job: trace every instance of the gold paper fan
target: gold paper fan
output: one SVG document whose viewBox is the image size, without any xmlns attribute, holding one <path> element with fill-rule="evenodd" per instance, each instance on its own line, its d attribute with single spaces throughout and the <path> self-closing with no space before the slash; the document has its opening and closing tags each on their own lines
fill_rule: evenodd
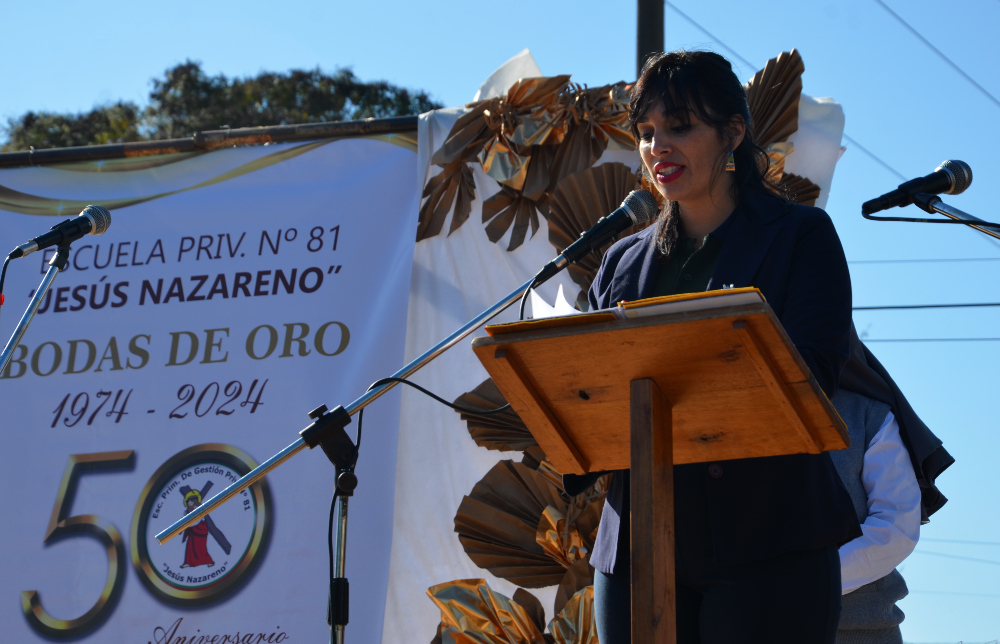
<svg viewBox="0 0 1000 644">
<path fill-rule="evenodd" d="M 525 612 L 536 626 L 539 632 L 544 633 L 546 624 L 545 619 L 545 611 L 540 601 L 533 594 L 523 589 L 519 588 L 515 590 L 512 600 L 518 604 Z"/>
<path fill-rule="evenodd" d="M 785 190 L 791 200 L 797 203 L 810 206 L 814 206 L 821 192 L 821 188 L 806 178 L 790 173 L 785 173 L 780 183 Z"/>
<path fill-rule="evenodd" d="M 537 446 L 536 441 L 516 412 L 512 408 L 502 412 L 483 416 L 461 413 L 461 419 L 466 422 L 468 430 L 476 444 L 487 449 L 502 451 L 524 451 Z M 461 395 L 455 400 L 454 404 L 477 410 L 490 410 L 506 405 L 507 401 L 491 379 L 487 379 L 471 391 Z"/>
<path fill-rule="evenodd" d="M 419 210 L 417 237 L 416 241 L 435 236 L 440 233 L 449 212 L 454 208 L 450 232 L 457 230 L 468 218 L 471 212 L 472 203 L 475 198 L 475 184 L 472 169 L 460 160 L 447 165 L 441 173 L 428 180 L 422 195 L 425 199 Z"/>
<path fill-rule="evenodd" d="M 757 144 L 764 149 L 773 143 L 786 141 L 789 136 L 797 130 L 798 122 L 798 108 L 802 85 L 801 75 L 804 71 L 804 64 L 800 55 L 795 48 L 789 52 L 783 52 L 777 57 L 769 60 L 763 69 L 756 74 L 745 86 L 750 113 Z"/>
<path fill-rule="evenodd" d="M 438 584 L 427 589 L 427 595 L 440 611 L 441 619 L 437 634 L 432 643 L 445 641 L 456 644 L 547 644 L 548 639 L 543 636 L 544 622 L 544 612 L 540 604 L 529 592 L 516 593 L 512 599 L 490 589 L 484 579 L 467 579 Z"/>
<path fill-rule="evenodd" d="M 557 615 L 548 625 L 549 634 L 557 644 L 599 644 L 594 611 L 594 590 L 592 584 L 582 588 L 569 599 L 562 608 L 557 609 Z"/>
<path fill-rule="evenodd" d="M 548 556 L 536 540 L 537 526 L 545 508 L 551 505 L 564 510 L 565 504 L 559 492 L 537 473 L 518 463 L 506 460 L 496 464 L 462 501 L 455 518 L 455 528 L 464 549 L 474 563 L 495 575 L 527 588 L 538 588 L 558 584 L 566 572 L 560 563 Z"/>
<path fill-rule="evenodd" d="M 572 564 L 588 559 L 601 512 L 605 488 L 596 486 L 586 493 L 570 498 L 543 475 L 520 463 L 506 460 L 496 464 L 461 502 L 455 517 L 455 529 L 466 553 L 479 566 L 522 587 L 537 588 L 561 583 Z M 557 527 L 573 534 L 569 539 L 564 535 L 549 535 L 545 528 L 557 524 L 560 516 L 565 520 Z M 554 556 L 546 553 L 572 543 L 577 549 Z M 554 543 L 545 543 L 550 536 Z"/>
<path fill-rule="evenodd" d="M 427 594 L 440 611 L 441 619 L 436 636 L 430 644 L 441 644 L 445 641 L 456 644 L 598 644 L 593 607 L 593 587 L 583 587 L 572 595 L 548 625 L 549 633 L 544 633 L 544 610 L 536 597 L 520 588 L 510 598 L 492 590 L 483 579 L 466 579 L 439 584 L 428 589 Z"/>
<path fill-rule="evenodd" d="M 520 192 L 503 185 L 501 190 L 483 203 L 482 212 L 483 223 L 488 222 L 485 229 L 488 238 L 495 243 L 500 240 L 509 228 L 513 227 L 507 250 L 512 251 L 519 247 L 525 240 L 529 224 L 533 235 L 539 227 L 538 211 L 542 211 L 543 216 L 547 214 L 546 197 L 536 201 L 525 196 Z"/>
<path fill-rule="evenodd" d="M 554 611 L 557 615 L 562 612 L 571 598 L 580 591 L 593 584 L 594 569 L 589 563 L 589 557 L 586 561 L 582 560 L 567 570 L 557 590 L 554 602 Z M 550 623 L 550 631 L 553 628 Z"/>
<path fill-rule="evenodd" d="M 603 217 L 615 210 L 631 191 L 639 187 L 639 177 L 622 163 L 606 163 L 568 176 L 557 184 L 549 210 L 549 240 L 560 252 Z M 568 267 L 572 279 L 583 288 L 581 293 L 584 297 L 599 268 L 604 249 L 599 254 L 593 254 Z M 621 236 L 631 235 L 646 226 L 628 228 Z"/>
</svg>

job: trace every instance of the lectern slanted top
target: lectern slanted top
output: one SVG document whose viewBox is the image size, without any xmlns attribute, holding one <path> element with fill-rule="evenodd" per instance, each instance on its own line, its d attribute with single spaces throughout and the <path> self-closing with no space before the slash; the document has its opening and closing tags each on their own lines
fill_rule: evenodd
<svg viewBox="0 0 1000 644">
<path fill-rule="evenodd" d="M 766 302 L 701 311 L 529 330 L 476 339 L 472 347 L 496 384 L 540 444 L 553 466 L 566 474 L 629 468 L 630 381 L 651 378 L 671 404 L 673 431 L 673 463 L 678 464 L 844 449 L 850 441 L 844 425 Z"/>
</svg>

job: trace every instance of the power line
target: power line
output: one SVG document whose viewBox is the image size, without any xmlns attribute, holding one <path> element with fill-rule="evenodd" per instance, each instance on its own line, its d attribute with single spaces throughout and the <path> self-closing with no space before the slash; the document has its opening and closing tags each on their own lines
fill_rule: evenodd
<svg viewBox="0 0 1000 644">
<path fill-rule="evenodd" d="M 881 6 L 912 34 L 920 40 L 925 45 L 933 51 L 955 71 L 973 85 L 996 105 L 1000 108 L 1000 101 L 955 63 L 910 25 L 900 16 L 881 0 L 873 0 Z"/>
<path fill-rule="evenodd" d="M 989 258 L 950 258 L 928 259 L 898 259 L 876 260 L 849 260 L 847 264 L 881 264 L 904 263 L 928 263 L 951 262 L 973 262 L 996 261 L 1000 261 L 1000 257 L 991 257 Z"/>
<path fill-rule="evenodd" d="M 755 71 L 757 67 L 744 58 L 737 52 L 728 46 L 719 38 L 710 32 L 700 24 L 677 7 L 668 0 L 664 0 L 665 5 L 668 6 L 698 30 L 715 42 L 737 59 L 746 67 Z M 890 172 L 899 177 L 901 181 L 906 181 L 906 177 L 876 155 L 845 133 L 844 132 L 843 137 L 845 139 Z"/>
<path fill-rule="evenodd" d="M 884 339 L 862 338 L 863 342 L 868 343 L 878 342 L 907 343 L 930 342 L 989 342 L 1000 341 L 1000 337 L 993 337 L 991 338 L 916 338 L 894 339 Z"/>
<path fill-rule="evenodd" d="M 843 133 L 843 138 L 859 149 L 865 154 L 895 175 L 902 181 L 906 181 L 906 177 L 886 162 L 845 133 Z"/>
<path fill-rule="evenodd" d="M 948 539 L 934 538 L 920 537 L 919 541 L 926 541 L 938 543 L 950 543 L 966 545 L 1000 546 L 1000 542 L 986 541 L 976 541 L 964 540 Z"/>
<path fill-rule="evenodd" d="M 740 61 L 743 65 L 752 70 L 756 70 L 758 68 L 737 53 L 737 52 L 729 47 L 720 39 L 711 33 L 677 7 L 667 0 L 664 0 L 665 5 L 668 6 L 697 29 L 707 36 Z"/>
<path fill-rule="evenodd" d="M 932 555 L 942 557 L 979 563 L 983 563 L 995 565 L 1000 565 L 1000 561 L 991 560 L 953 555 L 945 553 L 941 553 L 922 550 L 915 550 L 912 552 L 927 555 Z"/>
<path fill-rule="evenodd" d="M 1000 594 L 976 593 L 952 591 L 915 590 L 909 590 L 908 593 L 925 594 L 932 594 L 947 595 L 976 597 L 995 598 L 1000 598 Z"/>
<path fill-rule="evenodd" d="M 851 310 L 898 310 L 921 309 L 958 308 L 983 307 L 991 307 L 1000 306 L 1000 303 L 958 303 L 956 304 L 931 304 L 909 305 L 862 306 L 855 307 Z"/>
</svg>

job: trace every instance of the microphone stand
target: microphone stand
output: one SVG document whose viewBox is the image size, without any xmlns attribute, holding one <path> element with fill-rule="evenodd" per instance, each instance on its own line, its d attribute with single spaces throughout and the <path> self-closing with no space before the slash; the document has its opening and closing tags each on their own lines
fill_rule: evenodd
<svg viewBox="0 0 1000 644">
<path fill-rule="evenodd" d="M 344 644 L 346 626 L 349 620 L 349 584 L 345 574 L 348 502 L 358 481 L 352 470 L 352 465 L 351 469 L 337 468 L 336 488 L 337 503 L 336 508 L 336 525 L 333 567 L 333 576 L 330 581 L 328 622 L 331 627 L 331 644 Z"/>
<path fill-rule="evenodd" d="M 350 417 L 363 409 L 394 387 L 397 382 L 389 382 L 370 390 L 345 407 L 340 405 L 330 412 L 324 405 L 308 413 L 315 421 L 299 432 L 300 438 L 278 452 L 251 471 L 156 536 L 157 541 L 162 544 L 177 536 L 228 500 L 265 476 L 271 471 L 307 447 L 321 446 L 335 465 L 343 458 L 342 452 L 348 450 L 353 456 L 354 445 L 343 429 L 350 423 Z M 532 278 L 393 374 L 391 378 L 404 379 L 411 375 L 520 299 L 523 293 L 536 282 L 536 277 Z"/>
<path fill-rule="evenodd" d="M 343 576 L 346 551 L 346 529 L 348 498 L 358 484 L 353 471 L 359 449 L 343 429 L 351 422 L 351 418 L 392 388 L 520 299 L 530 288 L 540 285 L 572 263 L 595 250 L 634 223 L 648 220 L 657 209 L 654 197 L 643 191 L 633 191 L 615 212 L 599 221 L 548 263 L 530 279 L 395 373 L 383 384 L 372 387 L 364 394 L 346 407 L 338 406 L 331 411 L 324 404 L 308 413 L 312 423 L 298 433 L 301 437 L 156 536 L 158 543 L 163 544 L 198 522 L 215 509 L 305 448 L 321 447 L 337 471 L 337 535 L 328 609 L 328 621 L 331 626 L 331 642 L 343 644 L 348 615 L 348 583 Z"/>
<path fill-rule="evenodd" d="M 344 644 L 345 628 L 348 622 L 349 592 L 348 580 L 344 576 L 345 571 L 348 500 L 357 485 L 357 478 L 353 471 L 357 456 L 357 448 L 344 429 L 351 421 L 351 416 L 359 412 L 391 389 L 398 382 L 391 381 L 371 389 L 346 407 L 338 406 L 330 412 L 325 404 L 308 413 L 314 422 L 299 432 L 301 437 L 156 536 L 157 541 L 162 544 L 177 536 L 231 498 L 259 480 L 306 447 L 313 448 L 319 445 L 336 469 L 337 485 L 337 516 L 336 520 L 333 575 L 331 580 L 328 608 L 328 622 L 331 627 L 331 643 Z M 393 374 L 392 378 L 405 379 L 513 304 L 519 301 L 524 293 L 543 282 L 571 262 L 561 253 L 537 274 L 434 346 Z"/>
<path fill-rule="evenodd" d="M 917 193 L 912 196 L 914 205 L 931 214 L 938 213 L 946 216 L 955 221 L 966 222 L 968 226 L 995 238 L 1000 239 L 1000 231 L 996 230 L 1000 225 L 988 222 L 944 203 L 938 196 L 925 193 Z"/>
<path fill-rule="evenodd" d="M 70 245 L 66 244 L 58 247 L 57 252 L 48 263 L 50 267 L 47 271 L 21 319 L 18 323 L 10 339 L 0 355 L 0 374 L 5 371 L 12 357 L 14 349 L 18 346 L 46 294 L 60 271 L 67 270 Z"/>
<path fill-rule="evenodd" d="M 217 507 L 259 480 L 306 447 L 312 448 L 319 445 L 337 468 L 356 456 L 356 447 L 344 430 L 353 415 L 359 412 L 391 389 L 400 381 L 411 375 L 520 299 L 529 289 L 540 285 L 567 267 L 596 250 L 632 225 L 650 220 L 658 207 L 653 195 L 644 190 L 633 190 L 616 211 L 600 220 L 543 267 L 530 279 L 396 372 L 382 384 L 373 387 L 346 407 L 338 406 L 331 411 L 324 405 L 308 413 L 314 422 L 299 432 L 300 438 L 277 453 L 238 480 L 155 536 L 161 545 L 200 521 Z"/>
</svg>

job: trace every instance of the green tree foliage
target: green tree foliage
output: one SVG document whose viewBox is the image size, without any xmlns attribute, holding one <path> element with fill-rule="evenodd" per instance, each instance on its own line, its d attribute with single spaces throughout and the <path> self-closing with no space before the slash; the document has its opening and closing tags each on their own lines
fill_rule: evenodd
<svg viewBox="0 0 1000 644">
<path fill-rule="evenodd" d="M 2 147 L 3 151 L 27 150 L 31 147 L 37 149 L 137 141 L 143 138 L 139 132 L 139 122 L 142 112 L 136 104 L 129 102 L 119 102 L 114 104 L 96 108 L 89 112 L 72 115 L 29 112 L 16 119 L 9 119 L 6 127 L 1 128 L 8 134 L 8 143 Z"/>
<path fill-rule="evenodd" d="M 200 131 L 218 129 L 377 118 L 418 114 L 442 106 L 430 100 L 426 92 L 409 90 L 384 82 L 361 82 L 350 70 L 341 69 L 328 76 L 318 69 L 312 71 L 294 70 L 287 73 L 262 72 L 255 77 L 229 79 L 222 74 L 213 77 L 206 74 L 198 63 L 190 60 L 166 71 L 164 78 L 152 80 L 149 105 L 143 109 L 133 103 L 120 102 L 75 115 L 30 112 L 19 118 L 9 120 L 3 128 L 9 141 L 1 148 L 6 151 L 165 139 L 185 137 Z"/>
</svg>

